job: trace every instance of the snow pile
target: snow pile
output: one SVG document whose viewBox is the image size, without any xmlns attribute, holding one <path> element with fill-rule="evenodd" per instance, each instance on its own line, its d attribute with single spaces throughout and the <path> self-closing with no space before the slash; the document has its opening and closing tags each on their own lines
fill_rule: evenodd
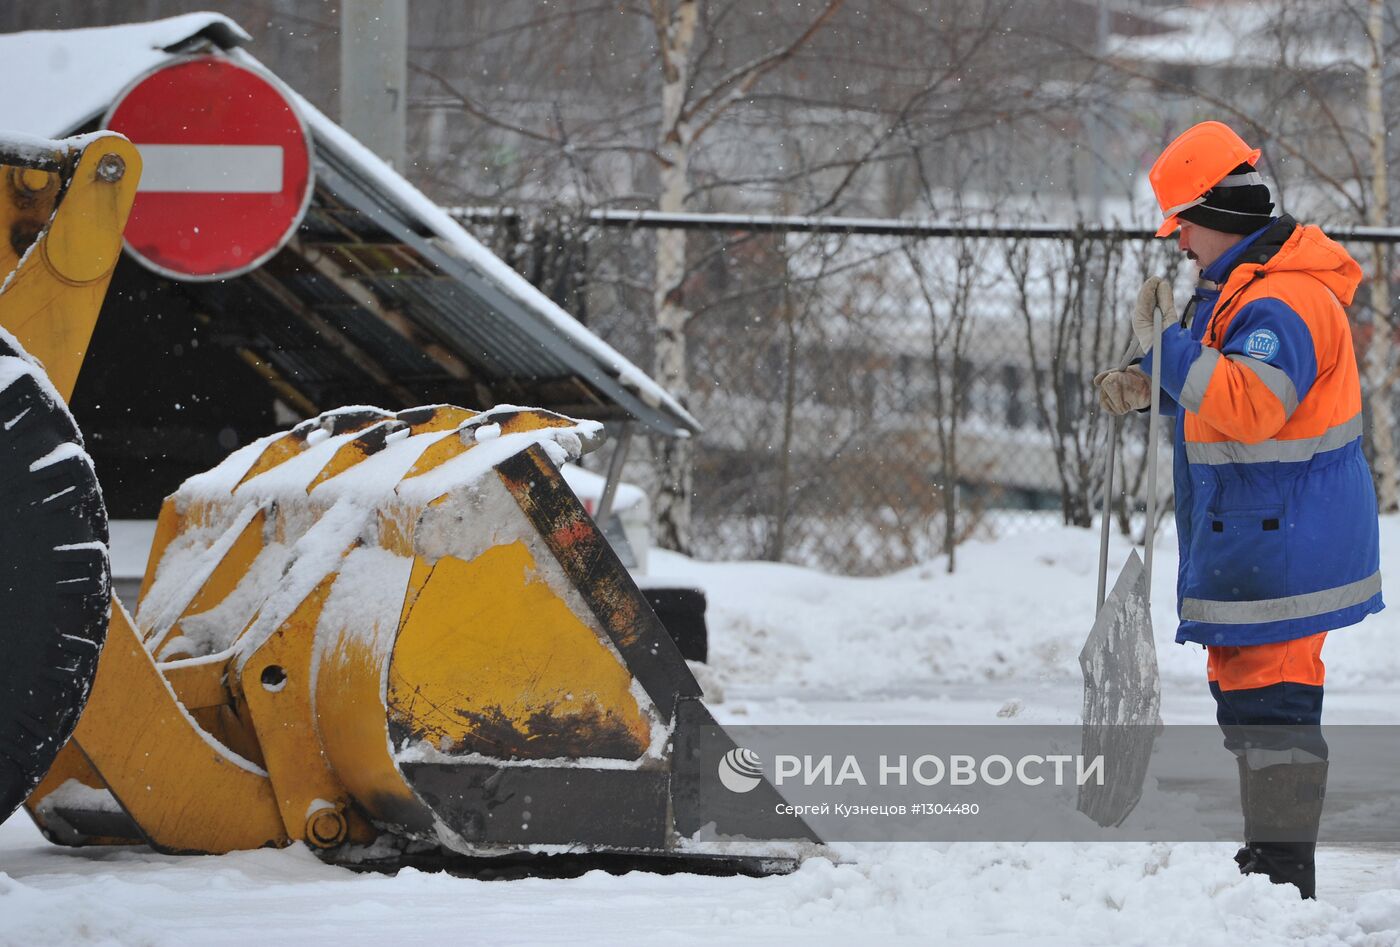
<svg viewBox="0 0 1400 947">
<path fill-rule="evenodd" d="M 179 858 L 122 850 L 76 857 L 43 845 L 28 823 L 11 822 L 0 830 L 0 944 L 240 945 L 273 932 L 295 930 L 300 945 L 455 944 L 464 937 L 462 905 L 470 904 L 471 939 L 496 944 L 572 943 L 576 944 L 743 943 L 819 945 L 849 943 L 1040 945 L 1136 944 L 1273 945 L 1292 943 L 1378 947 L 1400 943 L 1400 873 L 1389 860 L 1374 869 L 1390 888 L 1361 895 L 1347 909 L 1326 901 L 1302 903 L 1291 890 L 1237 874 L 1225 845 L 986 845 L 846 847 L 846 865 L 813 858 L 792 876 L 766 879 L 590 873 L 576 879 L 485 882 L 405 869 L 395 876 L 363 875 L 324 865 L 300 845 L 284 852 L 256 851 L 219 857 Z M 1324 854 L 1322 872 L 1337 871 L 1342 858 Z"/>
<path fill-rule="evenodd" d="M 23 814 L 0 827 L 0 944 L 242 944 L 273 931 L 295 930 L 299 944 L 461 943 L 464 904 L 471 904 L 470 935 L 491 943 L 728 943 L 803 944 L 886 942 L 1016 945 L 1171 944 L 1400 946 L 1400 865 L 1394 852 L 1324 849 L 1319 855 L 1319 902 L 1300 902 L 1293 890 L 1237 874 L 1229 844 L 962 844 L 836 845 L 842 864 L 811 858 L 794 875 L 766 879 L 590 873 L 577 879 L 484 882 L 405 870 L 392 877 L 330 868 L 302 847 L 199 858 L 168 857 L 141 850 L 68 851 L 46 844 Z M 1097 534 L 1067 529 L 962 547 L 958 574 L 949 577 L 937 563 L 881 579 L 847 579 L 774 564 L 696 562 L 671 554 L 657 556 L 657 570 L 708 589 L 715 669 L 730 697 L 713 708 L 722 721 L 769 722 L 800 705 L 806 722 L 997 719 L 1072 721 L 1079 711 L 1077 652 L 1092 621 Z M 1400 658 L 1391 644 L 1397 610 L 1335 635 L 1328 652 L 1335 694 L 1363 698 L 1372 717 L 1393 717 L 1397 704 L 1392 683 Z M 1207 708 L 1200 650 L 1173 645 L 1173 539 L 1165 536 L 1156 550 L 1154 619 L 1166 679 L 1164 696 L 1189 691 Z M 1383 547 L 1400 542 L 1400 517 L 1383 520 Z M 1111 560 L 1115 573 L 1128 548 L 1116 539 Z M 1391 568 L 1387 584 L 1400 590 L 1400 569 Z"/>
<path fill-rule="evenodd" d="M 854 578 L 828 575 L 793 566 L 764 563 L 700 563 L 660 551 L 653 552 L 652 574 L 697 584 L 708 592 L 712 664 L 726 685 L 757 686 L 798 694 L 810 692 L 870 695 L 922 689 L 934 681 L 985 682 L 1011 677 L 1078 677 L 1077 654 L 1092 624 L 1097 536 L 1086 530 L 1062 529 L 997 542 L 969 543 L 960 548 L 958 572 L 950 577 L 938 561 L 882 578 Z M 1115 544 L 1113 561 L 1122 562 L 1127 545 Z"/>
<path fill-rule="evenodd" d="M 948 575 L 941 560 L 881 578 L 849 578 L 771 562 L 707 563 L 653 550 L 653 575 L 696 585 L 708 591 L 711 661 L 724 686 L 800 698 L 852 697 L 922 693 L 947 684 L 988 686 L 999 681 L 1078 685 L 1078 654 L 1094 621 L 1098 531 L 1066 527 L 991 541 L 970 541 L 959 548 L 956 574 Z M 1400 608 L 1392 608 L 1330 636 L 1325 651 L 1329 684 L 1343 687 L 1387 685 L 1400 677 Z M 1200 646 L 1176 644 L 1175 586 L 1177 562 L 1175 538 L 1168 530 L 1156 542 L 1153 569 L 1153 625 L 1164 682 L 1203 687 L 1205 658 Z M 1383 584 L 1392 600 L 1400 603 L 1400 559 L 1383 553 L 1400 547 L 1400 515 L 1382 518 Z M 1127 556 L 1129 545 L 1116 535 L 1110 547 L 1110 587 Z"/>
</svg>

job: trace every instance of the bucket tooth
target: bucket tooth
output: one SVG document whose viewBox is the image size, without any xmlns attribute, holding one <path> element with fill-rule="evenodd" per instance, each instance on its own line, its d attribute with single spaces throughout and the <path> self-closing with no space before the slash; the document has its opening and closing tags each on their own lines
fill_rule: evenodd
<svg viewBox="0 0 1400 947">
<path fill-rule="evenodd" d="M 395 418 L 392 413 L 371 407 L 357 407 L 328 412 L 300 423 L 289 431 L 264 443 L 259 455 L 238 481 L 235 489 L 304 452 L 309 447 L 328 436 L 333 437 L 356 432 Z"/>
<path fill-rule="evenodd" d="M 138 623 L 142 624 L 147 648 L 161 662 L 193 657 L 194 643 L 186 636 L 182 622 L 209 612 L 223 603 L 245 580 L 266 547 L 267 510 L 250 507 L 234 526 L 223 534 L 232 542 L 211 547 L 200 557 L 204 562 L 185 583 L 186 602 L 180 606 L 178 598 L 172 598 L 171 606 L 157 614 L 151 609 L 138 613 Z M 170 615 L 178 607 L 178 612 L 171 621 Z"/>
<path fill-rule="evenodd" d="M 429 405 L 398 411 L 395 417 L 411 427 L 415 435 L 434 432 L 455 430 L 464 422 L 475 416 L 478 412 L 450 405 Z"/>
<path fill-rule="evenodd" d="M 410 433 L 409 425 L 399 420 L 391 419 L 372 425 L 347 443 L 340 446 L 322 470 L 306 485 L 306 493 L 311 493 L 316 487 L 383 450 L 394 435 L 404 436 Z"/>
<path fill-rule="evenodd" d="M 302 422 L 293 429 L 293 433 L 300 433 L 305 440 L 312 431 L 319 429 L 332 436 L 337 436 L 348 433 L 354 433 L 370 426 L 395 417 L 393 413 L 373 406 L 354 406 L 327 411 L 315 418 Z"/>
</svg>

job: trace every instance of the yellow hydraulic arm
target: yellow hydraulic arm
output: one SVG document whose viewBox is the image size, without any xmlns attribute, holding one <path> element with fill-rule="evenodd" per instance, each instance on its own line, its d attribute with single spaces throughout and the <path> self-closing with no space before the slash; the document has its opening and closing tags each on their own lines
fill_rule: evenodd
<svg viewBox="0 0 1400 947">
<path fill-rule="evenodd" d="M 133 202 L 142 169 L 137 149 L 121 135 L 103 134 L 61 141 L 0 140 L 0 161 L 5 199 L 0 200 L 0 273 L 10 274 L 0 299 L 0 325 L 17 338 L 25 350 L 43 364 L 53 385 L 65 399 L 70 398 L 122 246 L 122 233 Z"/>
</svg>

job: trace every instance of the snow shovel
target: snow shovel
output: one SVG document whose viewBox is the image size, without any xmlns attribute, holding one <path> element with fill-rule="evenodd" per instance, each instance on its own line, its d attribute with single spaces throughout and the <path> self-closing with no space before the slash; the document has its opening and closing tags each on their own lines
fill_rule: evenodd
<svg viewBox="0 0 1400 947">
<path fill-rule="evenodd" d="M 1146 513 L 1144 537 L 1145 561 L 1133 549 L 1107 598 L 1105 594 L 1114 471 L 1114 448 L 1122 418 L 1114 417 L 1106 444 L 1096 619 L 1079 656 L 1084 682 L 1082 753 L 1088 762 L 1101 755 L 1105 759 L 1103 784 L 1088 783 L 1079 788 L 1078 809 L 1103 827 L 1121 825 L 1139 801 L 1159 719 L 1160 685 L 1151 618 L 1151 568 L 1157 509 L 1156 471 L 1160 421 L 1160 358 L 1153 359 L 1149 421 Z M 1160 341 L 1164 311 L 1174 311 L 1169 288 L 1154 301 L 1154 337 Z M 1139 346 L 1134 338 L 1117 366 L 1126 369 Z"/>
</svg>

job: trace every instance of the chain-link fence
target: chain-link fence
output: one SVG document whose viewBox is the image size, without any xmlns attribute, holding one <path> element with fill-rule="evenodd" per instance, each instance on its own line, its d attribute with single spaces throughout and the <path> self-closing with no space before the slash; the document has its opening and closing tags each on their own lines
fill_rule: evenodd
<svg viewBox="0 0 1400 947">
<path fill-rule="evenodd" d="M 1066 523 L 1088 526 L 1102 497 L 1102 461 L 1109 428 L 1089 384 L 1095 372 L 1118 362 L 1130 340 L 1127 312 L 1144 278 L 1155 273 L 1174 278 L 1182 302 L 1196 276 L 1171 242 L 1128 232 L 940 230 L 880 233 L 880 226 L 810 227 L 768 221 L 761 227 L 698 217 L 687 224 L 686 267 L 678 296 L 692 314 L 685 336 L 689 407 L 705 427 L 694 452 L 693 553 L 704 558 L 785 560 L 848 574 L 878 574 L 946 555 L 951 569 L 959 541 Z M 475 214 L 470 225 L 500 254 L 636 364 L 651 370 L 657 341 L 652 324 L 656 231 L 609 215 L 517 217 Z M 1129 418 L 1120 435 L 1124 492 L 1117 500 L 1117 520 L 1126 531 L 1143 502 L 1146 418 Z M 638 451 L 627 478 L 656 490 L 647 452 Z M 1158 481 L 1164 505 L 1170 506 L 1170 449 L 1162 450 Z M 1364 325 L 1370 313 L 1363 299 L 1351 312 Z"/>
</svg>

